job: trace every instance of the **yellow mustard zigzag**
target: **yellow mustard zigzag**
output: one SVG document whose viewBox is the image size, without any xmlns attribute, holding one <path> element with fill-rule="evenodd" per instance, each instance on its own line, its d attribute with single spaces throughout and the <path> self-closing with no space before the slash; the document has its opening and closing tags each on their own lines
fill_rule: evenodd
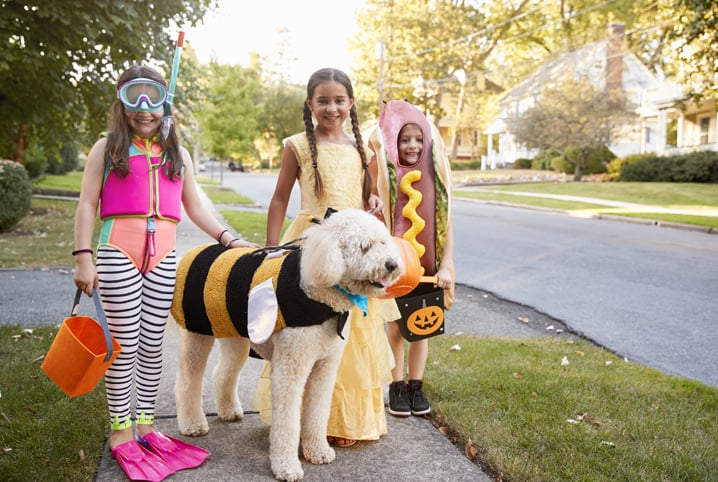
<svg viewBox="0 0 718 482">
<path fill-rule="evenodd" d="M 418 169 L 407 173 L 403 176 L 399 186 L 401 191 L 406 194 L 409 200 L 402 210 L 402 215 L 406 218 L 411 221 L 411 227 L 403 234 L 403 238 L 413 246 L 420 258 L 423 256 L 426 250 L 425 246 L 418 242 L 416 237 L 424 228 L 426 223 L 418 214 L 416 209 L 423 199 L 422 193 L 412 187 L 412 184 L 420 180 L 422 173 Z"/>
</svg>

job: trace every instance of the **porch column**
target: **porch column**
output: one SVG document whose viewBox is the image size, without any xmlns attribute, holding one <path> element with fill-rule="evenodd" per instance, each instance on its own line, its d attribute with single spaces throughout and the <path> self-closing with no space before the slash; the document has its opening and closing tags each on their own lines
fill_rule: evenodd
<svg viewBox="0 0 718 482">
<path fill-rule="evenodd" d="M 666 148 L 667 136 L 667 111 L 664 109 L 659 109 L 657 117 L 657 128 L 655 146 L 655 150 L 656 154 L 660 154 L 664 152 Z"/>
</svg>

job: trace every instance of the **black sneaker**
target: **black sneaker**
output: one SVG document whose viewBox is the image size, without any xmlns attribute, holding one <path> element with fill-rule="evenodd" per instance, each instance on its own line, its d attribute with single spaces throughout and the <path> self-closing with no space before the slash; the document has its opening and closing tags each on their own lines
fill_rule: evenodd
<svg viewBox="0 0 718 482">
<path fill-rule="evenodd" d="M 417 416 L 425 415 L 431 412 L 429 401 L 425 397 L 422 390 L 422 380 L 409 380 L 409 402 L 411 409 L 411 414 Z"/>
<path fill-rule="evenodd" d="M 389 388 L 389 414 L 399 417 L 407 417 L 412 413 L 408 398 L 407 386 L 403 380 L 402 381 L 392 382 Z"/>
</svg>

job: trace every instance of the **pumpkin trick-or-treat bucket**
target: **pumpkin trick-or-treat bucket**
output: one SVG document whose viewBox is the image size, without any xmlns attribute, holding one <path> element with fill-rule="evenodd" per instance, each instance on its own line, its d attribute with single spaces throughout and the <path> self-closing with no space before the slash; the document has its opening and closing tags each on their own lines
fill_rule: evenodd
<svg viewBox="0 0 718 482">
<path fill-rule="evenodd" d="M 41 367 L 51 380 L 70 397 L 74 397 L 91 392 L 103 376 L 106 371 L 121 351 L 121 345 L 111 336 L 97 290 L 93 290 L 93 298 L 96 308 L 99 322 L 90 317 L 77 315 L 81 292 L 78 288 L 70 317 L 65 318 L 43 362 Z"/>
<path fill-rule="evenodd" d="M 394 282 L 391 286 L 387 287 L 384 294 L 379 298 L 396 298 L 407 294 L 417 287 L 421 279 L 422 268 L 419 257 L 414 247 L 407 241 L 400 237 L 392 237 L 392 240 L 396 245 L 403 262 L 403 270 L 398 280 Z"/>
<path fill-rule="evenodd" d="M 423 283 L 408 295 L 396 298 L 396 302 L 402 318 L 397 320 L 402 336 L 410 342 L 439 335 L 444 333 L 444 290 L 433 286 L 433 283 Z"/>
</svg>

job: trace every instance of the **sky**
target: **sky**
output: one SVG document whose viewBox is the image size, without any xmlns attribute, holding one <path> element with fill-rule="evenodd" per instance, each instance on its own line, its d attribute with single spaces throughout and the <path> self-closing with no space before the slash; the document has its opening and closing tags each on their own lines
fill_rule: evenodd
<svg viewBox="0 0 718 482">
<path fill-rule="evenodd" d="M 346 41 L 355 33 L 355 10 L 363 5 L 363 0 L 260 0 L 249 3 L 237 0 L 219 0 L 219 10 L 206 14 L 204 23 L 195 28 L 185 28 L 185 41 L 194 48 L 201 63 L 207 63 L 213 58 L 224 64 L 248 65 L 250 51 L 255 50 L 265 57 L 276 50 L 279 38 L 277 29 L 287 28 L 290 56 L 299 58 L 288 73 L 291 80 L 303 85 L 315 70 L 325 67 L 333 67 L 348 71 L 350 62 Z"/>
</svg>

